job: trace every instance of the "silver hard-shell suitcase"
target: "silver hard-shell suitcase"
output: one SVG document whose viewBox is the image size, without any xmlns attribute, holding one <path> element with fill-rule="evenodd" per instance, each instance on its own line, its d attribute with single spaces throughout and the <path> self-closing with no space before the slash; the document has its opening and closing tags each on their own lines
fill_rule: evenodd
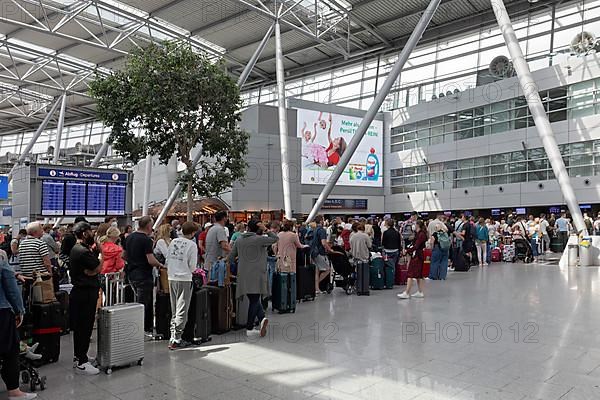
<svg viewBox="0 0 600 400">
<path fill-rule="evenodd" d="M 98 352 L 97 356 L 99 367 L 104 370 L 107 374 L 111 374 L 114 367 L 122 367 L 136 364 L 142 365 L 144 354 L 144 305 L 135 303 L 125 304 L 118 304 L 122 302 L 123 288 L 123 283 L 119 274 L 106 274 L 106 306 L 100 309 L 98 325 Z M 117 305 L 110 305 L 114 300 Z"/>
</svg>

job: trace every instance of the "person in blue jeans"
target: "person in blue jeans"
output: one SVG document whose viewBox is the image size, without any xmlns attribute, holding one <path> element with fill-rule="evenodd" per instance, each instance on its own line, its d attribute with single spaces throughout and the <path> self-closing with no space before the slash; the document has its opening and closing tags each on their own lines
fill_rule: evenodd
<svg viewBox="0 0 600 400">
<path fill-rule="evenodd" d="M 16 281 L 15 274 L 10 268 L 6 261 L 0 262 L 0 366 L 1 364 L 0 374 L 5 384 L 9 400 L 29 400 L 37 397 L 36 393 L 30 393 L 22 392 L 19 387 L 19 339 L 18 328 L 22 323 L 25 310 L 22 297 Z"/>
<path fill-rule="evenodd" d="M 442 223 L 435 226 L 435 232 L 431 235 L 432 249 L 431 263 L 430 270 L 429 279 L 434 280 L 446 280 L 447 275 L 449 255 L 450 241 L 445 224 Z"/>
</svg>

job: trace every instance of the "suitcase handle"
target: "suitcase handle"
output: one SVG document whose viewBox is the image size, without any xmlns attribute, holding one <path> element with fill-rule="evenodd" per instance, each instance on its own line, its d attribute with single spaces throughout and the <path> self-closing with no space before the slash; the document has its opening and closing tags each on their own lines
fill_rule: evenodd
<svg viewBox="0 0 600 400">
<path fill-rule="evenodd" d="M 124 303 L 124 284 L 121 272 L 114 272 L 105 274 L 105 306 L 110 306 Z M 113 295 L 115 297 L 115 301 L 113 304 Z"/>
</svg>

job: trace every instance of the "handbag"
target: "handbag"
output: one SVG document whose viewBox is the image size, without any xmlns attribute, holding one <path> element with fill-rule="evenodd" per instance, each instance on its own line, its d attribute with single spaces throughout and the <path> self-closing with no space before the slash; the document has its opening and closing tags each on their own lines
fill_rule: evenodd
<svg viewBox="0 0 600 400">
<path fill-rule="evenodd" d="M 286 256 L 277 258 L 277 271 L 279 272 L 283 271 L 284 272 L 291 272 L 291 260 L 290 258 L 287 254 Z"/>
<path fill-rule="evenodd" d="M 45 304 L 55 302 L 57 301 L 55 296 L 53 280 L 52 279 L 52 275 L 48 274 L 44 274 L 34 273 L 34 281 L 32 289 L 32 299 L 34 303 L 40 303 Z"/>
</svg>

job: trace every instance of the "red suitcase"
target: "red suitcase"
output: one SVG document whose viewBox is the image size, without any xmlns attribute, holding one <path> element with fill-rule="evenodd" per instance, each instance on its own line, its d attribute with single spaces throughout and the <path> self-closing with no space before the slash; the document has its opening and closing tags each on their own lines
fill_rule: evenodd
<svg viewBox="0 0 600 400">
<path fill-rule="evenodd" d="M 431 249 L 424 249 L 423 252 L 424 257 L 423 272 L 423 276 L 424 278 L 429 277 L 431 261 L 432 251 Z"/>
<path fill-rule="evenodd" d="M 394 278 L 395 282 L 394 284 L 398 286 L 405 285 L 407 284 L 408 268 L 406 261 L 407 260 L 403 258 L 402 257 L 396 265 L 395 273 Z"/>
<path fill-rule="evenodd" d="M 498 262 L 502 261 L 502 252 L 500 248 L 498 247 L 497 247 L 491 250 L 491 261 L 494 262 Z"/>
</svg>

